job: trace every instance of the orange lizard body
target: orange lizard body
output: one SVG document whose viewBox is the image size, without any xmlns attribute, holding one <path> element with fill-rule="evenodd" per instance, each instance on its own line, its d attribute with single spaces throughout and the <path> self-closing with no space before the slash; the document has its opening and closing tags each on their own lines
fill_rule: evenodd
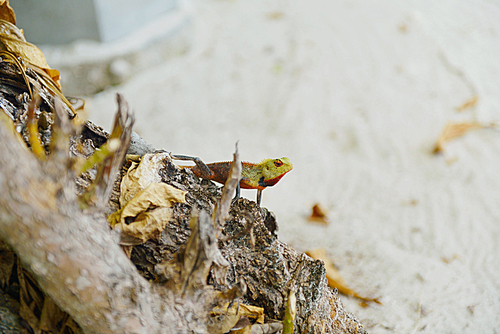
<svg viewBox="0 0 500 334">
<path fill-rule="evenodd" d="M 257 201 L 260 206 L 261 192 L 267 187 L 274 186 L 284 175 L 293 169 L 293 165 L 288 158 L 284 157 L 279 159 L 266 159 L 259 163 L 242 162 L 242 167 L 241 178 L 239 186 L 244 189 L 258 189 Z M 228 177 L 232 162 L 228 161 L 205 164 L 198 158 L 182 156 L 173 156 L 174 158 L 184 160 L 191 160 L 195 162 L 196 166 L 187 166 L 182 168 L 190 168 L 196 176 L 224 184 Z"/>
</svg>

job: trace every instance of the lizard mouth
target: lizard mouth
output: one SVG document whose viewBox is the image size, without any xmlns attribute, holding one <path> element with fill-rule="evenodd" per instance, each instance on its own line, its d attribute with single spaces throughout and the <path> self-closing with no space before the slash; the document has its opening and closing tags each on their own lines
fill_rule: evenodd
<svg viewBox="0 0 500 334">
<path fill-rule="evenodd" d="M 273 186 L 280 181 L 280 180 L 285 174 L 289 172 L 289 171 L 286 172 L 274 178 L 268 180 L 264 180 L 264 177 L 262 177 L 259 181 L 259 185 L 263 186 L 264 187 L 269 187 Z"/>
</svg>

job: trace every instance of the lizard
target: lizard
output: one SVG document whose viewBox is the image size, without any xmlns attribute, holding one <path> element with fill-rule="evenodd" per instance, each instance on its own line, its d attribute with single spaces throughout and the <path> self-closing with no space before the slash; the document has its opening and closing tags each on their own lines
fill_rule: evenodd
<svg viewBox="0 0 500 334">
<path fill-rule="evenodd" d="M 256 201 L 259 206 L 261 205 L 262 191 L 267 187 L 273 186 L 287 173 L 293 169 L 293 165 L 287 157 L 272 159 L 264 159 L 259 163 L 245 162 L 241 162 L 242 166 L 241 179 L 238 185 L 235 198 L 239 198 L 240 194 L 240 188 L 247 189 L 257 189 L 257 197 Z M 190 168 L 195 175 L 201 178 L 211 180 L 223 184 L 227 181 L 232 162 L 230 161 L 217 162 L 206 164 L 198 157 L 179 155 L 171 155 L 172 159 L 193 161 L 196 165 L 192 166 L 184 166 L 181 168 Z"/>
</svg>

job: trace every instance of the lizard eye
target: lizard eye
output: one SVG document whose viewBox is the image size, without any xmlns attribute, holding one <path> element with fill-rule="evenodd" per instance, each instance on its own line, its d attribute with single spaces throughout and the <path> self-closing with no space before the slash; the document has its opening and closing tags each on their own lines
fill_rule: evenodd
<svg viewBox="0 0 500 334">
<path fill-rule="evenodd" d="M 284 163 L 280 160 L 275 160 L 274 163 L 276 167 L 281 167 L 283 164 Z"/>
</svg>

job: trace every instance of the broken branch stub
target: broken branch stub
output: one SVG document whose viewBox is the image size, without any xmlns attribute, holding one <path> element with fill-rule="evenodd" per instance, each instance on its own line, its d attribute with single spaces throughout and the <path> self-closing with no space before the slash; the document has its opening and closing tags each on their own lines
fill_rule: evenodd
<svg viewBox="0 0 500 334">
<path fill-rule="evenodd" d="M 135 118 L 127 103 L 121 94 L 117 94 L 118 111 L 116 113 L 112 132 L 108 140 L 119 139 L 120 145 L 115 152 L 106 157 L 99 166 L 97 171 L 97 175 L 93 186 L 83 198 L 94 203 L 97 206 L 104 208 L 108 202 L 108 199 L 114 184 L 114 182 L 125 158 L 128 147 L 130 142 L 132 130 Z"/>
<path fill-rule="evenodd" d="M 235 152 L 233 155 L 233 160 L 229 174 L 224 186 L 220 202 L 217 206 L 215 222 L 219 230 L 225 225 L 225 221 L 229 219 L 229 209 L 231 205 L 231 201 L 241 178 L 241 173 L 242 167 L 241 162 L 239 158 L 238 146 L 236 142 L 235 147 Z"/>
</svg>

